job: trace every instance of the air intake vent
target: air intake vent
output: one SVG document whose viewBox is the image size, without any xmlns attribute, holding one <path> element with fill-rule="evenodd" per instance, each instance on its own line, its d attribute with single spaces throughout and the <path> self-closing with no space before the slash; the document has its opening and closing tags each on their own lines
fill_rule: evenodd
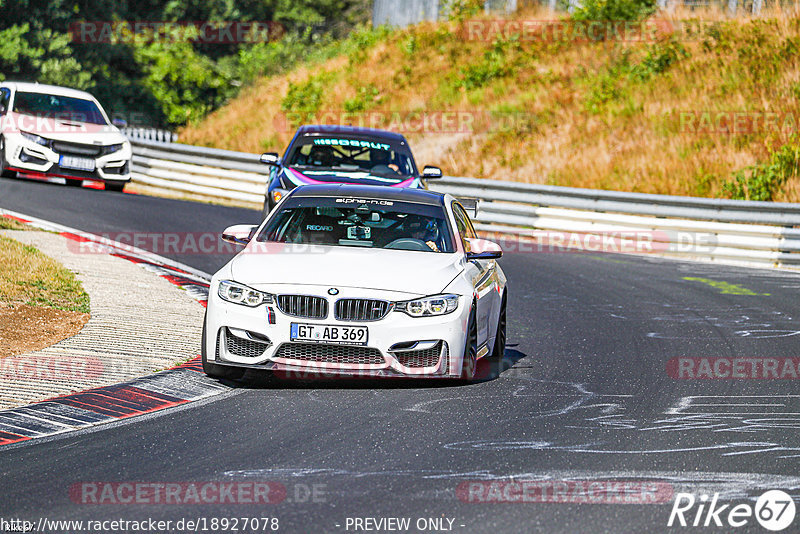
<svg viewBox="0 0 800 534">
<path fill-rule="evenodd" d="M 310 362 L 342 364 L 380 365 L 386 362 L 378 349 L 358 346 L 350 346 L 319 344 L 295 343 L 284 343 L 278 350 L 275 357 L 290 360 L 297 360 Z"/>
<path fill-rule="evenodd" d="M 225 330 L 227 350 L 231 354 L 238 357 L 256 358 L 262 356 L 270 344 L 240 338 L 231 334 L 227 327 Z"/>
<path fill-rule="evenodd" d="M 442 350 L 442 341 L 431 348 L 422 350 L 397 352 L 393 354 L 401 365 L 411 368 L 434 367 L 439 363 Z"/>
<path fill-rule="evenodd" d="M 325 298 L 313 296 L 293 295 L 279 295 L 277 299 L 278 301 L 278 307 L 282 313 L 296 317 L 314 319 L 323 319 L 327 317 L 328 313 L 328 303 Z"/>
<path fill-rule="evenodd" d="M 377 321 L 385 317 L 390 308 L 391 304 L 387 301 L 367 299 L 341 299 L 336 302 L 335 309 L 335 315 L 338 320 L 347 321 L 358 321 L 362 322 Z"/>
</svg>

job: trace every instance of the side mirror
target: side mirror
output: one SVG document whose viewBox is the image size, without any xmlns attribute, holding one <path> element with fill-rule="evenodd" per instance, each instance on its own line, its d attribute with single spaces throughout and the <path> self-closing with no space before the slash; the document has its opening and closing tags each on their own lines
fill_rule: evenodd
<svg viewBox="0 0 800 534">
<path fill-rule="evenodd" d="M 263 153 L 260 157 L 260 162 L 267 165 L 274 166 L 279 166 L 279 154 L 270 152 L 271 153 Z"/>
<path fill-rule="evenodd" d="M 433 179 L 442 178 L 443 174 L 441 169 L 439 167 L 431 166 L 425 166 L 423 170 L 422 177 L 425 179 Z"/>
<path fill-rule="evenodd" d="M 499 245 L 491 241 L 475 238 L 467 238 L 466 241 L 467 247 L 466 256 L 467 260 L 478 260 L 499 259 L 502 255 L 502 250 Z"/>
<path fill-rule="evenodd" d="M 222 233 L 221 237 L 223 241 L 241 246 L 245 246 L 251 241 L 258 227 L 253 225 L 235 225 L 225 229 Z"/>
<path fill-rule="evenodd" d="M 126 128 L 128 125 L 127 121 L 124 119 L 119 118 L 115 118 L 113 119 L 112 120 L 112 125 L 119 128 Z"/>
</svg>

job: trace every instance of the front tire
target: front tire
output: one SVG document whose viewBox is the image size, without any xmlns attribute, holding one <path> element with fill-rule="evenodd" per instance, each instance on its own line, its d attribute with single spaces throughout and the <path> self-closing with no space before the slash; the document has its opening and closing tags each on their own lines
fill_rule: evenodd
<svg viewBox="0 0 800 534">
<path fill-rule="evenodd" d="M 221 379 L 237 380 L 243 377 L 246 370 L 241 368 L 222 366 L 212 363 L 207 360 L 206 341 L 206 324 L 207 312 L 205 317 L 204 315 L 202 334 L 201 358 L 203 370 L 206 375 L 212 378 Z"/>
<path fill-rule="evenodd" d="M 6 170 L 5 143 L 4 138 L 0 137 L 0 176 L 10 178 L 16 178 L 18 174 L 14 171 Z"/>
<path fill-rule="evenodd" d="M 492 353 L 492 359 L 501 360 L 504 355 L 506 345 L 507 333 L 507 321 L 506 317 L 507 299 L 507 293 L 504 292 L 501 302 L 500 312 L 495 340 Z"/>
<path fill-rule="evenodd" d="M 462 363 L 461 380 L 467 383 L 471 383 L 475 378 L 475 373 L 477 365 L 477 338 L 476 307 L 474 303 L 469 318 L 468 323 L 467 334 Z"/>
</svg>

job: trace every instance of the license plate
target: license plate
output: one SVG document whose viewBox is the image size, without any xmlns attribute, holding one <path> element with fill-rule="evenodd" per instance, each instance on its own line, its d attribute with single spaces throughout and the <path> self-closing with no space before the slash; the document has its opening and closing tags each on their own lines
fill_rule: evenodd
<svg viewBox="0 0 800 534">
<path fill-rule="evenodd" d="M 368 327 L 357 327 L 325 325 L 307 324 L 291 323 L 290 338 L 293 341 L 353 345 L 366 345 L 368 338 Z"/>
<path fill-rule="evenodd" d="M 95 170 L 95 161 L 94 159 L 69 156 L 60 156 L 59 165 L 60 167 L 65 168 L 86 171 L 90 172 Z"/>
</svg>

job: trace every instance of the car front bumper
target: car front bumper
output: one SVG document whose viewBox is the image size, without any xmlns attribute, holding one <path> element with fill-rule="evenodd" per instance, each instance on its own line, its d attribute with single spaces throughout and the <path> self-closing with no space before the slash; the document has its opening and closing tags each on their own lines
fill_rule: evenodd
<svg viewBox="0 0 800 534">
<path fill-rule="evenodd" d="M 81 179 L 108 182 L 130 182 L 130 164 L 132 156 L 130 145 L 126 143 L 122 149 L 116 152 L 96 157 L 59 152 L 50 147 L 39 144 L 19 134 L 5 134 L 5 159 L 7 168 L 14 171 L 75 179 Z M 61 155 L 70 156 L 76 156 L 94 160 L 95 169 L 91 171 L 67 168 L 61 165 Z"/>
<path fill-rule="evenodd" d="M 442 316 L 415 318 L 398 311 L 391 311 L 381 320 L 369 322 L 340 321 L 333 316 L 334 300 L 341 298 L 358 298 L 396 301 L 410 298 L 396 293 L 345 288 L 335 297 L 328 297 L 329 311 L 327 319 L 311 319 L 290 316 L 282 312 L 275 304 L 251 308 L 222 300 L 216 293 L 216 285 L 212 283 L 208 304 L 205 353 L 208 361 L 218 365 L 277 371 L 292 377 L 315 376 L 450 378 L 460 377 L 469 312 L 468 301 L 461 296 L 457 310 Z M 337 326 L 364 326 L 368 328 L 368 341 L 363 346 L 300 342 L 290 340 L 291 323 Z M 324 296 L 328 288 L 304 286 L 302 294 Z M 274 318 L 271 325 L 270 313 Z"/>
</svg>

